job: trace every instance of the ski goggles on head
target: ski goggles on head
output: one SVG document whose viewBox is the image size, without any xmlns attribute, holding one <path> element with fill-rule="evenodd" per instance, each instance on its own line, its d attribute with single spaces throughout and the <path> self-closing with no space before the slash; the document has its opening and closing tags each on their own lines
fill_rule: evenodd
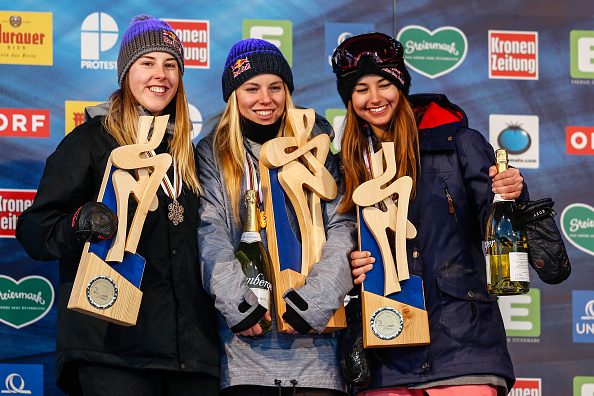
<svg viewBox="0 0 594 396">
<path fill-rule="evenodd" d="M 358 67 L 360 61 L 363 56 L 369 56 L 373 58 L 378 65 L 397 63 L 403 61 L 403 47 L 401 43 L 387 35 L 375 32 L 377 33 L 369 33 L 353 36 L 342 42 L 336 49 L 332 57 L 332 61 L 333 71 L 337 76 L 341 76 L 354 70 Z"/>
</svg>

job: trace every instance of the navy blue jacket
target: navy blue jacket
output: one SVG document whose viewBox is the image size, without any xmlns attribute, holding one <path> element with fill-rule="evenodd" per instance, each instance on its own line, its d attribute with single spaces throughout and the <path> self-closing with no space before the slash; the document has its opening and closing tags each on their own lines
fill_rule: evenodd
<svg viewBox="0 0 594 396">
<path fill-rule="evenodd" d="M 415 385 L 456 376 L 489 374 L 504 377 L 510 389 L 514 382 L 513 366 L 507 349 L 505 330 L 496 297 L 488 294 L 486 286 L 486 260 L 481 246 L 493 197 L 488 169 L 494 162 L 494 149 L 478 131 L 469 128 L 467 118 L 463 111 L 442 95 L 420 94 L 408 97 L 414 109 L 425 112 L 419 124 L 421 171 L 415 198 L 409 206 L 409 219 L 417 229 L 417 237 L 407 241 L 407 252 L 410 271 L 423 279 L 426 306 L 429 315 L 431 343 L 426 346 L 386 348 L 369 350 L 372 378 L 369 389 Z M 525 185 L 520 200 L 529 200 Z"/>
</svg>

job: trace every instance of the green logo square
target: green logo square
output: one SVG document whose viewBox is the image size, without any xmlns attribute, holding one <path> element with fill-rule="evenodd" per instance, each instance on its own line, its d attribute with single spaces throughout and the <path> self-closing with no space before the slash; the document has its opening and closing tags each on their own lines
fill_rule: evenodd
<svg viewBox="0 0 594 396">
<path fill-rule="evenodd" d="M 292 22 L 288 20 L 266 20 L 244 19 L 242 27 L 242 33 L 243 39 L 252 38 L 262 39 L 270 42 L 275 45 L 281 50 L 289 65 L 292 67 Z"/>
<path fill-rule="evenodd" d="M 541 305 L 540 290 L 532 287 L 527 294 L 511 296 L 503 296 L 499 298 L 499 304 L 505 327 L 507 336 L 512 337 L 539 337 L 541 333 L 541 320 L 540 309 Z"/>
<path fill-rule="evenodd" d="M 325 118 L 329 121 L 333 128 L 335 132 L 335 136 L 330 148 L 333 153 L 336 154 L 340 151 L 341 146 L 340 144 L 342 140 L 344 128 L 344 121 L 347 113 L 346 109 L 342 109 L 328 108 L 325 113 Z"/>
<path fill-rule="evenodd" d="M 578 376 L 573 378 L 573 396 L 586 396 L 594 394 L 594 377 L 590 376 L 589 377 L 585 376 Z"/>
<path fill-rule="evenodd" d="M 570 72 L 572 78 L 594 79 L 594 31 L 574 30 L 570 32 Z"/>
</svg>

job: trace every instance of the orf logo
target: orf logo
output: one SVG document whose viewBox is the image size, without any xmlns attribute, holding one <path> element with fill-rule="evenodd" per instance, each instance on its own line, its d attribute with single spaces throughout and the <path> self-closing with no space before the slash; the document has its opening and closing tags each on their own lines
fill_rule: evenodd
<svg viewBox="0 0 594 396">
<path fill-rule="evenodd" d="M 594 127 L 566 126 L 566 150 L 567 154 L 578 155 L 594 155 Z"/>
</svg>

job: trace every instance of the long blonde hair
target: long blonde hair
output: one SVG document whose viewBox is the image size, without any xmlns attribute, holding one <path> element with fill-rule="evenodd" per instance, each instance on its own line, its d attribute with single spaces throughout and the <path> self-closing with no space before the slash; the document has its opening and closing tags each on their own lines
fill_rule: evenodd
<svg viewBox="0 0 594 396">
<path fill-rule="evenodd" d="M 344 183 L 345 193 L 339 208 L 340 212 L 352 211 L 355 205 L 352 199 L 352 195 L 356 188 L 370 178 L 363 159 L 369 143 L 364 126 L 368 123 L 356 115 L 351 100 L 348 104 L 344 131 L 340 154 L 344 171 Z M 408 175 L 413 179 L 413 186 L 411 194 L 411 199 L 415 197 L 418 174 L 420 173 L 418 132 L 414 113 L 405 95 L 399 89 L 399 100 L 387 134 L 383 140 L 394 142 L 397 171 L 396 178 Z"/>
<path fill-rule="evenodd" d="M 222 169 L 227 192 L 232 206 L 234 218 L 237 224 L 241 223 L 239 214 L 240 210 L 241 182 L 243 178 L 245 171 L 243 136 L 241 128 L 239 107 L 238 106 L 236 93 L 233 91 L 228 99 L 226 107 L 222 114 L 213 138 L 213 155 L 218 164 L 217 153 L 220 158 L 220 165 Z M 288 88 L 286 84 L 283 84 L 285 92 L 285 108 L 283 112 L 283 119 L 279 131 L 284 131 L 285 118 L 287 110 L 295 107 Z"/>
<path fill-rule="evenodd" d="M 191 138 L 192 125 L 189 115 L 185 91 L 182 79 L 180 78 L 176 95 L 174 133 L 169 142 L 169 150 L 181 173 L 184 183 L 189 186 L 194 193 L 201 194 L 202 190 L 198 178 L 194 154 L 194 148 Z M 129 73 L 127 73 L 122 84 L 122 88 L 114 92 L 109 99 L 109 112 L 103 121 L 104 127 L 117 141 L 121 145 L 135 144 L 136 140 L 139 115 L 138 108 L 139 104 L 133 95 L 129 85 Z"/>
</svg>

